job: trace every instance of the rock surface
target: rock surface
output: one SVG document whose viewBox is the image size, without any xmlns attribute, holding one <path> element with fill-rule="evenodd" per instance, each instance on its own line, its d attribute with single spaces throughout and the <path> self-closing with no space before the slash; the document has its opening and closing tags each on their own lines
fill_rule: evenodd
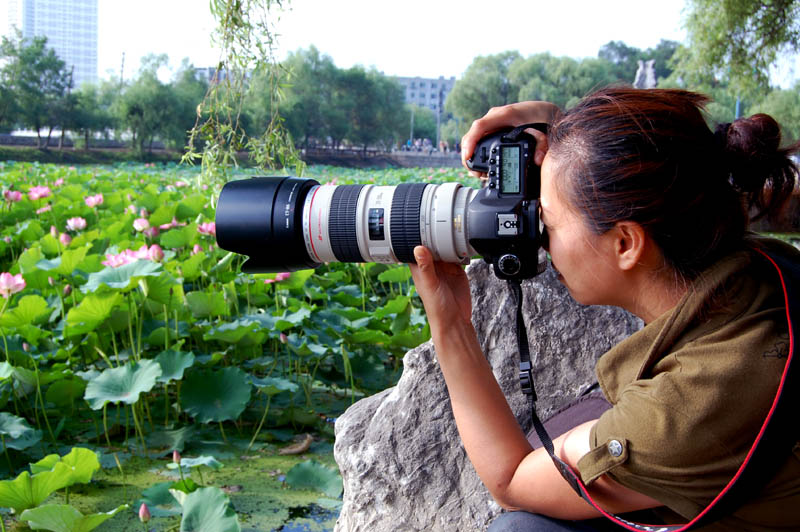
<svg viewBox="0 0 800 532">
<path fill-rule="evenodd" d="M 465 453 L 454 422 L 446 387 L 430 341 L 405 354 L 403 374 L 396 386 L 355 403 L 336 421 L 334 454 L 344 480 L 344 503 L 335 530 L 339 532 L 452 531 L 483 531 L 500 511 L 481 482 Z M 537 409 L 542 419 L 594 383 L 595 360 L 608 349 L 642 326 L 640 320 L 616 308 L 582 306 L 573 301 L 549 268 L 543 275 L 523 283 L 524 308 L 538 400 Z M 530 421 L 529 402 L 521 392 L 518 377 L 519 356 L 516 342 L 515 301 L 505 282 L 497 279 L 483 261 L 473 261 L 467 270 L 472 286 L 473 320 L 484 352 L 517 418 L 527 431 Z"/>
</svg>

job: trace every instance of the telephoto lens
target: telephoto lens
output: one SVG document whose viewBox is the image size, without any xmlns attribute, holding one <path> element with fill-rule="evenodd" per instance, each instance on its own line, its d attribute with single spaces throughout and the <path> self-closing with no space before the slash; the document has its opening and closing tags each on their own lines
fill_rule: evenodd
<svg viewBox="0 0 800 532">
<path fill-rule="evenodd" d="M 290 177 L 257 177 L 226 183 L 219 196 L 216 213 L 217 240 L 220 247 L 250 257 L 241 270 L 246 273 L 270 273 L 312 268 L 327 262 L 349 262 L 412 263 L 414 246 L 423 245 L 430 249 L 436 260 L 465 264 L 478 253 L 469 245 L 468 224 L 468 206 L 478 191 L 455 183 L 436 184 L 410 183 L 393 186 L 361 185 L 321 185 L 313 179 Z"/>
</svg>

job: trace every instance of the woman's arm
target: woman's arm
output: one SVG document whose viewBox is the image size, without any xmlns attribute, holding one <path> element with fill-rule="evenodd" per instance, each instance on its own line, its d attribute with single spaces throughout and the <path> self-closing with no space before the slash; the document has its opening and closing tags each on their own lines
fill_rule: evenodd
<svg viewBox="0 0 800 532">
<path fill-rule="evenodd" d="M 479 476 L 498 503 L 507 508 L 522 509 L 558 518 L 582 519 L 600 516 L 599 512 L 580 498 L 560 475 L 544 449 L 533 450 L 519 426 L 503 394 L 481 349 L 471 322 L 471 307 L 468 281 L 460 265 L 433 262 L 431 253 L 423 247 L 416 247 L 415 254 L 417 265 L 411 266 L 415 284 L 425 306 L 437 355 L 448 389 L 457 426 L 467 453 Z M 658 502 L 623 487 L 606 478 L 602 478 L 592 483 L 591 492 L 604 507 L 615 513 L 659 506 Z M 589 422 L 557 438 L 554 443 L 558 455 L 573 467 L 589 449 L 589 431 L 593 422 Z"/>
</svg>

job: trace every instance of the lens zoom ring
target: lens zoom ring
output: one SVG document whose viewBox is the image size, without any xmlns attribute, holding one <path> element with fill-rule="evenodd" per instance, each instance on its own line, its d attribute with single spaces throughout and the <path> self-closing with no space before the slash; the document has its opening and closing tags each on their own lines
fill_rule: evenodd
<svg viewBox="0 0 800 532">
<path fill-rule="evenodd" d="M 392 201 L 390 220 L 391 240 L 392 248 L 399 262 L 410 263 L 415 262 L 413 255 L 413 248 L 421 244 L 420 225 L 420 211 L 424 188 L 428 185 L 423 183 L 405 183 L 397 186 Z"/>
<path fill-rule="evenodd" d="M 331 248 L 338 261 L 343 262 L 364 262 L 358 247 L 356 228 L 356 219 L 358 198 L 363 185 L 340 185 L 334 192 L 331 201 L 329 219 L 329 232 Z"/>
</svg>

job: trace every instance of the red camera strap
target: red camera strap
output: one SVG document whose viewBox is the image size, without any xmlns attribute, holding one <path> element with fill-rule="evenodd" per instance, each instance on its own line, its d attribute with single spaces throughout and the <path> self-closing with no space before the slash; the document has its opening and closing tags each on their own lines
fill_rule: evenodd
<svg viewBox="0 0 800 532">
<path fill-rule="evenodd" d="M 521 309 L 522 291 L 518 283 L 509 282 L 517 299 L 517 318 L 518 340 L 520 344 L 520 377 L 523 382 L 523 389 L 531 398 L 531 409 L 533 426 L 544 447 L 563 477 L 578 494 L 606 517 L 624 529 L 634 531 L 665 532 L 681 532 L 711 523 L 733 512 L 767 484 L 774 475 L 800 437 L 800 425 L 796 420 L 796 407 L 800 398 L 800 365 L 793 364 L 795 339 L 800 332 L 800 297 L 800 264 L 779 255 L 756 249 L 774 268 L 780 280 L 785 302 L 789 334 L 789 351 L 776 395 L 767 416 L 746 457 L 734 476 L 710 504 L 688 523 L 677 525 L 651 525 L 631 522 L 603 510 L 592 498 L 579 475 L 555 455 L 552 441 L 537 414 L 533 403 L 536 399 L 532 383 L 527 341 Z"/>
</svg>

